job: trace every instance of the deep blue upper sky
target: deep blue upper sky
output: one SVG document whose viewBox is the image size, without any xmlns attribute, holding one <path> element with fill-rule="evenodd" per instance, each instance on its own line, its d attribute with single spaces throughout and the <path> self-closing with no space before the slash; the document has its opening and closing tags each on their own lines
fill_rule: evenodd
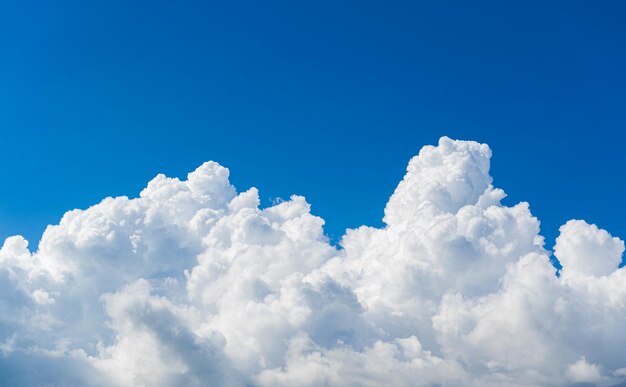
<svg viewBox="0 0 626 387">
<path fill-rule="evenodd" d="M 86 207 L 109 195 L 137 196 L 141 188 L 158 172 L 181 177 L 210 158 L 230 168 L 233 183 L 241 190 L 257 185 L 266 206 L 271 198 L 302 194 L 313 204 L 313 212 L 327 220 L 326 231 L 336 240 L 347 226 L 379 225 L 385 202 L 403 175 L 408 158 L 443 135 L 488 142 L 494 151 L 492 170 L 496 185 L 509 193 L 508 204 L 528 200 L 551 247 L 559 225 L 571 218 L 583 218 L 626 238 L 624 166 L 626 111 L 626 5 L 625 1 L 503 2 L 356 2 L 115 1 L 37 2 L 10 0 L 0 5 L 0 134 L 0 238 L 23 233 L 34 245 L 47 224 L 57 222 L 66 210 Z"/>
</svg>

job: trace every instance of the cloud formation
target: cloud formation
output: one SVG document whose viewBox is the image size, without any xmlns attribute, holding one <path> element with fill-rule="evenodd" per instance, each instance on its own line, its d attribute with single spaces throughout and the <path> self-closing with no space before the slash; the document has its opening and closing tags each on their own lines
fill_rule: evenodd
<svg viewBox="0 0 626 387">
<path fill-rule="evenodd" d="M 500 204 L 506 193 L 493 186 L 489 172 L 491 151 L 488 145 L 442 138 L 437 146 L 426 146 L 409 163 L 406 174 L 385 207 L 384 228 L 361 227 L 346 232 L 338 248 L 329 243 L 323 231 L 324 220 L 310 213 L 310 205 L 301 196 L 261 209 L 256 188 L 239 193 L 229 182 L 229 170 L 213 162 L 205 163 L 183 180 L 157 175 L 136 198 L 107 198 L 91 208 L 67 212 L 58 224 L 47 227 L 36 252 L 31 252 L 25 239 L 17 235 L 6 239 L 0 251 L 0 380 L 1 385 L 110 386 L 235 386 L 402 385 L 499 386 L 616 385 L 626 382 L 626 273 L 620 266 L 625 243 L 597 227 L 575 219 L 562 226 L 553 252 L 563 266 L 560 276 L 550 262 L 539 227 L 526 202 L 509 207 Z"/>
</svg>

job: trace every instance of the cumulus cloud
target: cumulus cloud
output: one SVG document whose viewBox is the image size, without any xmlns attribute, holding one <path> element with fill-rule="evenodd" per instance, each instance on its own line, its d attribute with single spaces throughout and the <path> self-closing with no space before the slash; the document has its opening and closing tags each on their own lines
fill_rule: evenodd
<svg viewBox="0 0 626 387">
<path fill-rule="evenodd" d="M 506 193 L 493 186 L 489 172 L 491 151 L 487 145 L 443 138 L 437 146 L 426 146 L 409 163 L 406 174 L 386 205 L 383 228 L 362 227 L 347 231 L 338 247 L 330 244 L 323 230 L 324 220 L 312 214 L 308 202 L 301 196 L 262 209 L 256 188 L 238 193 L 229 181 L 229 170 L 213 162 L 205 163 L 183 180 L 157 175 L 136 198 L 107 198 L 91 208 L 67 212 L 57 225 L 48 226 L 35 252 L 21 236 L 6 238 L 0 252 L 0 385 L 110 386 L 241 386 L 396 385 L 555 386 L 577 384 L 616 385 L 626 381 L 626 274 L 620 266 L 625 243 L 596 226 L 577 219 L 562 226 L 553 252 L 563 266 L 561 274 L 551 265 L 537 221 L 526 202 L 509 207 L 500 204 Z"/>
</svg>

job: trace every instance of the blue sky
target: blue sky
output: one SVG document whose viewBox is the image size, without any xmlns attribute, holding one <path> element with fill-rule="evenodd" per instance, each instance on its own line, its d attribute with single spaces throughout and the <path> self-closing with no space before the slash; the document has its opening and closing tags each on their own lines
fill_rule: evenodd
<svg viewBox="0 0 626 387">
<path fill-rule="evenodd" d="M 47 224 L 56 223 L 67 209 L 89 207 L 106 196 L 135 195 L 157 173 L 183 177 L 205 160 L 215 160 L 231 169 L 231 181 L 241 190 L 253 185 L 259 188 L 264 202 L 295 193 L 304 195 L 327 223 L 326 230 L 336 240 L 347 226 L 380 225 L 385 203 L 402 176 L 410 157 L 443 135 L 486 142 L 493 148 L 492 169 L 495 185 L 509 193 L 508 203 L 528 200 L 551 247 L 559 225 L 571 218 L 583 218 L 611 231 L 615 236 L 625 237 L 623 132 L 626 127 L 626 43 L 625 3 L 617 1 L 589 2 L 578 1 L 507 4 L 500 2 L 165 2 L 45 2 L 5 1 L 0 10 L 0 39 L 2 50 L 0 85 L 0 239 L 22 233 L 34 244 Z"/>
</svg>

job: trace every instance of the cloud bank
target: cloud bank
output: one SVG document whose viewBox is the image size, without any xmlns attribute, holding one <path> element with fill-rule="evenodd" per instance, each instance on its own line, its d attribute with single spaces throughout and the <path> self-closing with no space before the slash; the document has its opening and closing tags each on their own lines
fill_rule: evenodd
<svg viewBox="0 0 626 387">
<path fill-rule="evenodd" d="M 301 196 L 261 209 L 256 188 L 239 193 L 229 182 L 229 170 L 214 162 L 206 162 L 183 181 L 158 174 L 136 198 L 107 198 L 91 208 L 67 212 L 57 225 L 48 226 L 35 253 L 30 251 L 26 240 L 18 235 L 6 239 L 0 251 L 0 385 L 108 386 L 314 386 L 325 385 L 360 386 L 399 385 L 504 386 L 616 385 L 626 382 L 626 275 L 620 264 L 625 244 L 605 231 L 578 219 L 563 224 L 553 252 L 564 267 L 558 277 L 539 233 L 539 221 L 531 215 L 527 202 L 508 207 L 500 204 L 506 193 L 493 186 L 489 172 L 491 151 L 487 145 L 442 138 L 437 146 L 426 146 L 409 163 L 406 174 L 385 206 L 384 228 L 362 227 L 347 231 L 337 248 L 329 243 L 323 232 L 324 220 L 311 214 L 309 204 Z"/>
</svg>

